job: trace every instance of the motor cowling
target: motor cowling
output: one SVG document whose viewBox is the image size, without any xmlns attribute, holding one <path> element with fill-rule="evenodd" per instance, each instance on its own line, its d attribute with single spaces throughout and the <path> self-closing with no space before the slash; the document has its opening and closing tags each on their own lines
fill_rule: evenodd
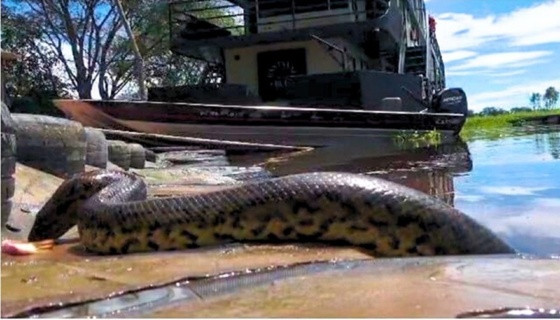
<svg viewBox="0 0 560 320">
<path fill-rule="evenodd" d="M 462 114 L 466 116 L 468 115 L 468 104 L 466 95 L 464 91 L 460 88 L 448 88 L 450 89 L 445 89 L 436 94 L 433 100 L 432 107 L 436 112 L 449 113 L 457 113 Z"/>
</svg>

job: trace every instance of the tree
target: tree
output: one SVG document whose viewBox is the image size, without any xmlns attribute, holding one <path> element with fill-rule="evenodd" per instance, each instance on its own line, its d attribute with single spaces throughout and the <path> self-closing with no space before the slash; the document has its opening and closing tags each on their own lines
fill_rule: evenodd
<svg viewBox="0 0 560 320">
<path fill-rule="evenodd" d="M 134 87 L 130 80 L 146 75 L 145 81 L 137 81 L 137 84 L 170 85 L 195 84 L 209 64 L 171 53 L 169 45 L 168 2 L 159 0 L 129 0 L 125 1 L 105 0 L 2 0 L 2 5 L 7 4 L 13 7 L 26 18 L 28 25 L 36 27 L 38 35 L 34 51 L 39 55 L 47 53 L 52 54 L 51 66 L 62 67 L 61 78 L 68 83 L 68 89 L 84 99 L 92 97 L 92 90 L 96 82 L 101 99 L 112 99 L 125 89 L 129 93 Z M 214 16 L 228 16 L 220 13 L 220 1 L 203 2 L 204 6 L 213 6 Z M 235 24 L 234 18 L 223 18 L 226 23 Z M 145 90 L 139 85 L 141 96 L 145 97 Z M 29 32 L 29 28 L 21 27 L 23 33 Z M 188 2 L 186 6 L 193 6 L 195 2 Z M 118 3 L 123 4 L 119 11 Z"/>
<path fill-rule="evenodd" d="M 176 35 L 177 30 L 181 30 L 182 26 L 173 24 L 169 28 L 169 4 L 160 0 L 137 0 L 126 2 L 130 12 L 129 19 L 137 37 L 138 43 L 144 58 L 147 81 L 150 86 L 175 86 L 199 84 L 206 72 L 211 72 L 215 66 L 206 62 L 173 53 L 170 49 L 169 39 Z M 207 1 L 188 1 L 175 3 L 172 12 L 179 15 L 194 9 L 191 13 L 200 18 L 211 18 L 212 22 L 224 27 L 237 25 L 235 19 L 224 7 L 224 3 L 217 0 Z"/>
<path fill-rule="evenodd" d="M 15 53 L 19 59 L 2 66 L 6 70 L 5 77 L 2 81 L 8 88 L 9 94 L 14 100 L 11 107 L 13 111 L 33 113 L 59 114 L 49 100 L 67 96 L 68 87 L 64 80 L 56 71 L 57 58 L 56 54 L 41 45 L 41 33 L 36 24 L 24 15 L 17 13 L 9 6 L 2 2 L 2 12 L 1 45 L 2 49 Z"/>
<path fill-rule="evenodd" d="M 136 75 L 139 91 L 140 96 L 141 100 L 147 100 L 147 94 L 145 82 L 144 69 L 144 61 L 136 40 L 135 36 L 129 23 L 120 0 L 115 0 L 116 7 L 127 34 L 130 39 L 130 44 L 131 44 L 135 59 L 134 66 L 134 71 Z"/>
<path fill-rule="evenodd" d="M 97 83 L 99 93 L 102 99 L 111 99 L 116 97 L 120 91 L 125 88 L 133 77 L 134 53 L 131 44 L 131 39 L 121 32 L 123 25 L 115 0 L 24 0 L 20 1 L 2 0 L 11 4 L 39 29 L 41 49 L 53 52 L 56 58 L 56 63 L 62 66 L 70 88 L 81 98 L 91 98 L 93 86 Z M 126 2 L 127 8 L 132 12 L 136 3 L 150 2 L 146 0 L 131 0 Z M 142 17 L 137 15 L 136 21 L 142 21 Z"/>
<path fill-rule="evenodd" d="M 559 98 L 559 93 L 554 87 L 551 87 L 547 88 L 543 97 L 543 100 L 546 108 L 549 109 L 555 106 Z"/>
<path fill-rule="evenodd" d="M 482 116 L 492 116 L 496 115 L 505 114 L 509 112 L 505 110 L 500 108 L 492 107 L 485 107 L 479 114 Z"/>
<path fill-rule="evenodd" d="M 121 25 L 115 6 L 110 0 L 23 0 L 18 3 L 18 8 L 28 16 L 40 30 L 42 37 L 42 44 L 50 50 L 56 53 L 58 61 L 63 67 L 70 83 L 80 98 L 91 98 L 91 91 L 96 80 L 112 61 L 112 57 L 108 56 L 113 41 Z"/>
<path fill-rule="evenodd" d="M 533 111 L 533 109 L 526 107 L 513 107 L 515 108 L 511 108 L 510 111 L 512 113 L 529 112 Z"/>
<path fill-rule="evenodd" d="M 198 84 L 205 71 L 212 67 L 208 63 L 183 56 L 171 52 L 169 40 L 172 35 L 169 34 L 169 10 L 167 2 L 159 0 L 129 0 L 122 2 L 124 10 L 140 55 L 143 59 L 143 67 L 146 86 L 176 86 L 192 84 Z M 119 57 L 118 62 L 110 64 L 108 74 L 130 79 L 131 75 L 130 69 L 134 69 L 135 61 L 139 60 L 130 54 L 136 50 L 132 47 L 131 36 L 121 37 L 117 36 L 113 44 L 113 50 Z M 197 11 L 197 15 L 202 12 L 210 13 L 214 16 L 225 16 L 223 9 L 214 9 L 221 6 L 216 1 L 195 2 L 182 3 L 179 12 L 187 11 L 196 5 L 198 10 L 202 4 L 206 8 L 212 8 L 207 11 Z M 222 18 L 220 22 L 224 25 L 233 25 L 236 21 L 232 17 Z M 133 97 L 131 86 L 127 86 L 125 96 L 129 98 Z M 100 81 L 100 87 L 116 82 L 107 78 L 107 83 Z M 108 96 L 112 98 L 116 95 L 112 93 Z M 105 90 L 100 88 L 100 94 Z"/>
<path fill-rule="evenodd" d="M 540 109 L 541 107 L 541 99 L 542 97 L 540 93 L 532 93 L 531 97 L 530 98 L 530 102 L 533 107 L 534 110 Z"/>
<path fill-rule="evenodd" d="M 53 65 L 56 61 L 56 57 L 52 52 L 40 50 L 40 44 L 37 43 L 41 35 L 36 26 L 28 19 L 24 16 L 17 14 L 2 2 L 2 24 L 1 35 L 2 33 L 1 45 L 2 49 L 15 53 L 18 57 L 17 61 L 6 66 L 8 69 L 6 81 L 12 84 L 14 92 L 17 96 L 22 96 L 34 89 L 41 88 L 46 91 L 59 91 L 64 85 L 59 77 L 54 74 L 53 69 Z"/>
</svg>

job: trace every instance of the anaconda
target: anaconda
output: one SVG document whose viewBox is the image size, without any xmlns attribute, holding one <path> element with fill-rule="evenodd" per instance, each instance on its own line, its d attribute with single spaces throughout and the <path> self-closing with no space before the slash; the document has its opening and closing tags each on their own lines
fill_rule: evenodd
<svg viewBox="0 0 560 320">
<path fill-rule="evenodd" d="M 197 195 L 147 199 L 147 187 L 141 178 L 130 173 L 115 171 L 98 171 L 78 175 L 64 182 L 39 212 L 29 236 L 30 241 L 58 238 L 77 223 L 81 242 L 91 252 L 107 254 L 191 248 L 235 241 L 286 242 L 318 242 L 358 246 L 378 256 L 512 253 L 512 249 L 489 230 L 454 208 L 423 193 L 379 178 L 348 173 L 314 173 L 293 175 L 245 184 L 223 190 Z"/>
</svg>

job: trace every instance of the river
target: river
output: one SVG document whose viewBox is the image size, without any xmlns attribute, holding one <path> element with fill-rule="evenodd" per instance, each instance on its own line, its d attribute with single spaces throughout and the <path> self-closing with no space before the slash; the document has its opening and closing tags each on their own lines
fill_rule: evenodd
<svg viewBox="0 0 560 320">
<path fill-rule="evenodd" d="M 543 127 L 542 130 L 528 134 L 491 140 L 476 140 L 468 143 L 473 165 L 472 171 L 454 175 L 453 179 L 455 187 L 455 206 L 470 215 L 490 228 L 507 241 L 520 252 L 538 255 L 560 255 L 560 127 Z"/>
</svg>

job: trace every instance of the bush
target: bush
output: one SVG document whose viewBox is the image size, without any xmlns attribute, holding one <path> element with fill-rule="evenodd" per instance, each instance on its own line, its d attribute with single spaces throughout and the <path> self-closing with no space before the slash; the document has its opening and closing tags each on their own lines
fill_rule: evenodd
<svg viewBox="0 0 560 320">
<path fill-rule="evenodd" d="M 64 114 L 53 104 L 52 100 L 59 98 L 57 95 L 51 92 L 32 92 L 27 96 L 13 98 L 10 108 L 11 111 L 17 113 L 40 114 L 53 116 L 60 117 L 64 117 Z"/>
<path fill-rule="evenodd" d="M 484 116 L 493 116 L 497 115 L 506 114 L 509 112 L 505 110 L 500 108 L 492 107 L 485 107 L 479 114 L 479 115 Z"/>
<path fill-rule="evenodd" d="M 533 110 L 532 108 L 526 107 L 515 107 L 510 110 L 511 113 L 529 112 L 532 112 Z"/>
</svg>

